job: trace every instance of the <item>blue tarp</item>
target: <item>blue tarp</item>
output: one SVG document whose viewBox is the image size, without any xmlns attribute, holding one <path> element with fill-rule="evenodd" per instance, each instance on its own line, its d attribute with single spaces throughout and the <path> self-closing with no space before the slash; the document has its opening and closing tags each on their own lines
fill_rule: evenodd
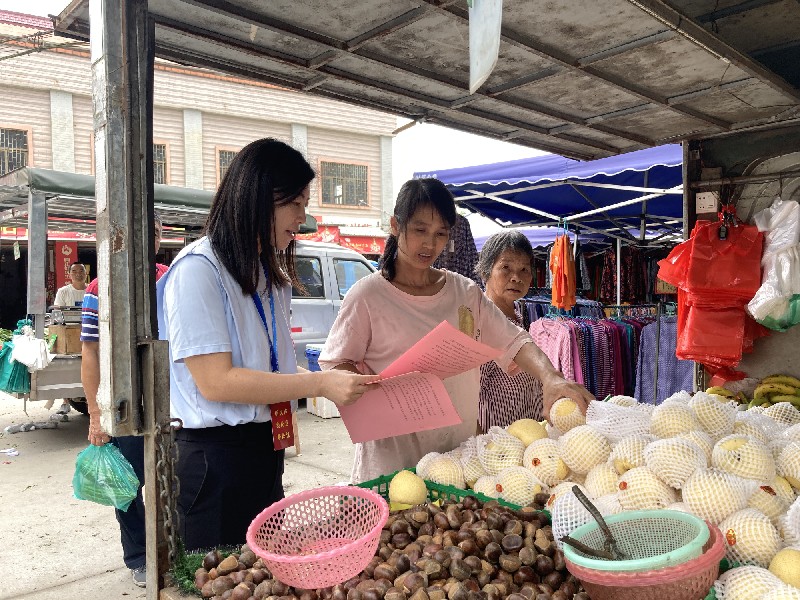
<svg viewBox="0 0 800 600">
<path fill-rule="evenodd" d="M 494 220 L 513 225 L 554 224 L 552 219 L 505 204 L 483 194 L 499 194 L 500 198 L 563 218 L 593 210 L 597 207 L 605 207 L 644 196 L 650 192 L 593 187 L 585 184 L 608 184 L 658 189 L 669 189 L 682 184 L 682 149 L 680 145 L 667 145 L 587 162 L 581 162 L 553 155 L 462 168 L 414 173 L 415 178 L 436 177 L 445 183 L 460 203 Z M 608 215 L 632 229 L 640 226 L 643 207 L 651 217 L 681 219 L 683 214 L 682 194 L 669 194 L 647 200 L 646 207 L 641 202 L 608 210 Z M 615 223 L 601 213 L 581 218 L 578 222 L 604 231 L 619 234 Z M 656 219 L 648 218 L 648 231 L 665 231 Z M 522 188 L 556 183 L 560 184 L 522 191 Z"/>
</svg>

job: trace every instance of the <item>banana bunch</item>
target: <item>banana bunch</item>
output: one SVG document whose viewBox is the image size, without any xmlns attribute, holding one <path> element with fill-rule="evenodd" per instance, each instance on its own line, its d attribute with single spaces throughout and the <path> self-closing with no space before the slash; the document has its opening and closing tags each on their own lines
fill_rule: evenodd
<svg viewBox="0 0 800 600">
<path fill-rule="evenodd" d="M 735 393 L 721 386 L 713 386 L 706 389 L 706 393 L 720 396 L 727 399 L 726 401 L 734 401 L 740 404 L 746 404 L 751 400 L 741 391 Z"/>
<path fill-rule="evenodd" d="M 754 399 L 749 403 L 749 407 L 760 406 L 766 408 L 776 403 L 783 402 L 789 402 L 800 410 L 800 379 L 786 375 L 772 375 L 761 380 L 754 392 Z"/>
</svg>

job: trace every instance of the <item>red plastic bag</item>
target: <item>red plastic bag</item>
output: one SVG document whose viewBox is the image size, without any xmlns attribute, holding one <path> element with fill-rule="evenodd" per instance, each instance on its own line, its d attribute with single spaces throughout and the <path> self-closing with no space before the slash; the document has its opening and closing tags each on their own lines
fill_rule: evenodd
<svg viewBox="0 0 800 600">
<path fill-rule="evenodd" d="M 740 302 L 750 302 L 761 284 L 761 258 L 763 242 L 763 235 L 755 226 L 743 225 L 728 228 L 726 239 L 721 240 L 719 233 L 723 222 L 698 222 L 693 235 L 688 269 L 684 287 L 694 294 L 714 294 L 713 298 L 707 298 L 707 305 L 732 306 Z"/>
<path fill-rule="evenodd" d="M 741 359 L 745 326 L 745 312 L 740 308 L 730 308 L 724 309 L 689 306 L 684 328 L 677 342 L 676 356 L 681 359 L 696 361 L 712 367 L 735 367 Z"/>
</svg>

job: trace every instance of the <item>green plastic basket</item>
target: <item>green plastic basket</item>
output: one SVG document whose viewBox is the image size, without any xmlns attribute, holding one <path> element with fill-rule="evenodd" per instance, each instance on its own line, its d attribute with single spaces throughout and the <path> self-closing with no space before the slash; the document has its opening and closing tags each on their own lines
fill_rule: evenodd
<svg viewBox="0 0 800 600">
<path fill-rule="evenodd" d="M 620 548 L 633 558 L 626 560 L 606 560 L 589 556 L 566 544 L 562 547 L 566 559 L 579 566 L 599 571 L 618 572 L 631 572 L 648 571 L 681 564 L 701 555 L 710 534 L 708 527 L 702 519 L 684 512 L 667 510 L 650 510 L 625 512 L 610 516 L 605 519 Z M 575 529 L 569 536 L 593 548 L 602 548 L 604 537 L 597 522 L 592 521 Z"/>
<path fill-rule="evenodd" d="M 491 498 L 485 495 L 478 493 L 473 490 L 456 488 L 452 486 L 442 485 L 428 480 L 424 480 L 428 493 L 428 502 L 451 500 L 458 502 L 467 496 L 472 496 L 482 502 L 486 502 L 495 500 L 502 505 L 517 510 L 521 508 L 517 505 L 513 504 L 500 499 Z M 388 501 L 388 494 L 389 484 L 398 471 L 393 473 L 386 475 L 358 484 L 358 487 L 370 489 L 380 495 Z M 415 473 L 415 468 L 405 469 Z"/>
</svg>

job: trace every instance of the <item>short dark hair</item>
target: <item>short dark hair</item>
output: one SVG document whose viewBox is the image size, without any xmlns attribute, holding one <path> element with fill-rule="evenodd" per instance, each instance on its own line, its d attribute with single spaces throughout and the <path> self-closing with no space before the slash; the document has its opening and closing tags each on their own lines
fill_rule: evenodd
<svg viewBox="0 0 800 600">
<path fill-rule="evenodd" d="M 70 271 L 72 267 L 76 265 L 80 265 L 84 267 L 85 269 L 85 265 L 82 262 L 78 261 L 74 261 L 76 262 L 72 262 L 69 266 Z"/>
<path fill-rule="evenodd" d="M 271 283 L 275 285 L 297 284 L 294 262 L 294 240 L 284 252 L 277 252 L 272 245 L 272 234 L 274 227 L 274 207 L 287 204 L 299 196 L 315 176 L 314 171 L 300 152 L 283 142 L 270 138 L 264 138 L 250 143 L 237 153 L 225 174 L 214 198 L 206 225 L 206 232 L 215 254 L 241 287 L 243 294 L 251 294 L 256 291 L 263 262 Z"/>
<path fill-rule="evenodd" d="M 404 232 L 409 222 L 418 209 L 430 207 L 434 209 L 449 226 L 453 227 L 456 221 L 456 213 L 455 202 L 452 194 L 440 180 L 433 178 L 411 179 L 403 184 L 399 192 L 394 210 L 394 216 L 398 223 L 400 232 Z M 381 272 L 387 280 L 392 281 L 396 274 L 396 255 L 398 247 L 398 238 L 391 233 L 386 242 L 384 252 L 381 259 Z"/>
<path fill-rule="evenodd" d="M 489 279 L 492 269 L 502 253 L 507 250 L 518 252 L 528 257 L 531 263 L 531 269 L 533 269 L 534 252 L 531 244 L 527 237 L 522 233 L 516 230 L 504 230 L 493 235 L 486 240 L 481 250 L 476 267 L 476 274 L 485 282 Z"/>
</svg>

